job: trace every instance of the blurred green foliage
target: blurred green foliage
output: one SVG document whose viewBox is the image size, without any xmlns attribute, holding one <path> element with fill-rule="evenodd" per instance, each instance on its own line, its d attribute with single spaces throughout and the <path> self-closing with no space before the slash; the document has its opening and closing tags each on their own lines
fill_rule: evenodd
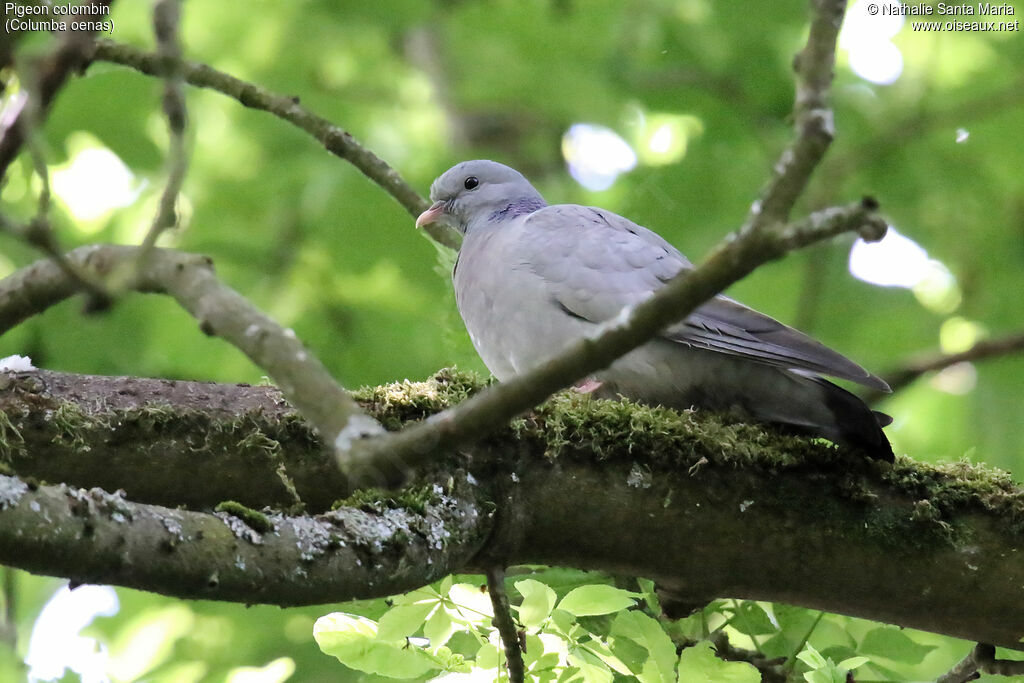
<svg viewBox="0 0 1024 683">
<path fill-rule="evenodd" d="M 424 195 L 432 179 L 459 159 L 494 158 L 523 170 L 550 201 L 598 204 L 655 229 L 695 260 L 740 223 L 790 133 L 793 84 L 790 63 L 806 32 L 806 2 L 714 3 L 709 0 L 340 0 L 221 0 L 183 4 L 182 40 L 187 57 L 300 99 L 304 106 L 340 125 L 397 168 Z M 1024 328 L 1024 144 L 1024 40 L 1019 33 L 913 32 L 908 24 L 892 39 L 904 57 L 903 74 L 891 85 L 874 85 L 851 72 L 848 52 L 840 51 L 833 96 L 838 136 L 801 209 L 875 195 L 894 225 L 946 266 L 956 279 L 960 300 L 938 312 L 905 289 L 879 287 L 854 279 L 845 267 L 851 238 L 824 245 L 763 268 L 730 291 L 746 303 L 801 327 L 876 371 L 898 366 L 914 353 L 938 349 L 943 323 L 958 315 L 991 336 Z M 182 198 L 183 229 L 165 237 L 165 244 L 212 255 L 222 278 L 299 335 L 347 386 L 423 377 L 450 363 L 483 371 L 460 323 L 434 248 L 414 231 L 412 218 L 382 190 L 291 126 L 216 93 L 187 90 L 192 158 Z M 55 175 L 91 147 L 111 149 L 133 174 L 134 203 L 87 220 L 57 192 L 53 215 L 63 245 L 139 240 L 147 229 L 163 184 L 167 133 L 159 106 L 161 83 L 118 66 L 96 63 L 64 89 L 40 137 Z M 66 302 L 0 338 L 0 355 L 29 354 L 38 366 L 77 372 L 256 382 L 263 373 L 234 349 L 206 335 L 169 300 L 135 294 L 104 315 L 82 317 L 79 301 Z M 1024 438 L 1019 411 L 1024 368 L 1023 354 L 976 364 L 977 383 L 961 394 L 946 393 L 927 377 L 878 406 L 897 418 L 888 432 L 896 448 L 924 461 L 967 456 L 1021 473 Z M 191 624 L 161 666 L 199 659 L 211 663 L 195 680 L 223 680 L 231 665 L 264 665 L 280 655 L 295 660 L 295 680 L 338 680 L 339 664 L 316 650 L 310 636 L 313 618 L 328 609 L 288 611 L 192 603 L 175 617 Z M 567 175 L 561 151 L 561 137 L 573 122 L 601 123 L 641 146 L 654 120 L 678 121 L 684 136 L 672 164 L 653 155 L 605 192 L 589 193 Z M 4 212 L 23 219 L 33 215 L 39 183 L 26 156 L 13 166 L 2 195 Z M 132 625 L 179 603 L 121 590 L 121 614 L 100 628 L 113 643 Z M 115 2 L 113 39 L 152 47 L 149 3 Z M 27 643 L 29 626 L 52 582 L 26 577 L 19 585 L 20 647 Z M 0 277 L 37 258 L 35 252 L 0 234 Z M 926 636 L 950 663 L 968 650 L 965 644 Z M 828 652 L 829 642 L 809 641 L 837 662 L 857 651 Z M 23 43 L 24 51 L 46 50 L 45 35 Z M 96 192 L 110 177 L 92 178 Z"/>
</svg>

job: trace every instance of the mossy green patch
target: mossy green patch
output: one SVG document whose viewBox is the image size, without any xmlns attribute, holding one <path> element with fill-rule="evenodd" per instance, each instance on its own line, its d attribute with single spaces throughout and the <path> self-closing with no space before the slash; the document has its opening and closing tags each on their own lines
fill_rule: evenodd
<svg viewBox="0 0 1024 683">
<path fill-rule="evenodd" d="M 459 370 L 455 368 L 444 368 L 425 381 L 413 382 L 408 380 L 374 387 L 363 387 L 353 392 L 353 397 L 378 419 L 384 427 L 390 430 L 400 429 L 406 422 L 418 420 L 441 411 L 462 401 L 484 388 L 487 384 L 478 374 Z"/>
<path fill-rule="evenodd" d="M 274 529 L 274 525 L 266 515 L 260 512 L 247 507 L 238 502 L 229 500 L 221 502 L 216 506 L 215 511 L 227 513 L 241 520 L 252 529 L 260 533 L 265 533 Z"/>
<path fill-rule="evenodd" d="M 438 501 L 438 496 L 433 487 L 429 485 L 409 486 L 398 491 L 388 491 L 377 488 L 365 488 L 356 490 L 349 497 L 335 501 L 332 507 L 332 511 L 344 507 L 360 509 L 365 512 L 378 513 L 385 509 L 399 509 L 403 508 L 420 515 L 425 513 L 427 505 Z"/>
<path fill-rule="evenodd" d="M 514 421 L 512 427 L 518 437 L 534 435 L 543 440 L 545 455 L 550 458 L 585 455 L 599 461 L 612 459 L 641 458 L 653 464 L 689 469 L 709 457 L 714 464 L 775 470 L 805 465 L 809 460 L 821 464 L 841 459 L 838 449 L 830 445 L 820 444 L 758 425 L 745 424 L 733 416 L 703 411 L 678 411 L 666 408 L 641 405 L 631 401 L 596 399 L 567 390 L 554 396 L 527 417 Z"/>
<path fill-rule="evenodd" d="M 893 465 L 868 459 L 860 452 L 821 439 L 801 437 L 770 426 L 744 422 L 740 416 L 698 410 L 684 411 L 641 405 L 633 402 L 597 399 L 570 390 L 557 394 L 525 416 L 512 420 L 508 429 L 495 432 L 487 439 L 498 447 L 504 438 L 527 444 L 550 459 L 566 457 L 599 461 L 629 460 L 679 471 L 711 467 L 725 467 L 777 474 L 788 472 L 821 476 L 839 496 L 870 506 L 884 490 L 922 502 L 900 519 L 878 520 L 878 534 L 891 525 L 917 524 L 947 539 L 952 531 L 946 521 L 957 511 L 976 509 L 998 512 L 1016 532 L 1024 533 L 1024 492 L 1006 472 L 964 461 L 934 466 L 899 457 Z M 403 382 L 361 389 L 354 394 L 389 429 L 399 429 L 406 423 L 441 411 L 485 388 L 487 383 L 475 374 L 446 368 L 424 382 Z M 364 493 L 360 502 L 379 501 L 384 492 Z"/>
<path fill-rule="evenodd" d="M 5 411 L 0 410 L 0 458 L 8 460 L 16 453 L 20 451 L 24 445 L 24 439 L 20 431 Z"/>
</svg>

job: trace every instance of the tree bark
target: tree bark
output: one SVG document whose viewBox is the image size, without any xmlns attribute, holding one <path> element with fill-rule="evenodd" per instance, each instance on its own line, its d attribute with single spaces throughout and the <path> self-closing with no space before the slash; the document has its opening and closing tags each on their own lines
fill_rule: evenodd
<svg viewBox="0 0 1024 683">
<path fill-rule="evenodd" d="M 564 393 L 470 449 L 444 455 L 402 492 L 361 491 L 325 513 L 343 489 L 329 451 L 272 388 L 129 378 L 91 377 L 41 371 L 0 375 L 0 457 L 11 475 L 0 478 L 0 563 L 83 582 L 114 583 L 180 597 L 295 605 L 381 596 L 416 587 L 451 572 L 482 570 L 496 562 L 556 564 L 650 577 L 675 594 L 698 601 L 723 596 L 781 601 L 1017 648 L 1024 632 L 1024 568 L 1017 555 L 1024 541 L 1023 491 L 1006 474 L 965 463 L 933 467 L 900 456 L 894 465 L 865 460 L 853 452 L 708 414 L 674 412 Z M 430 380 L 363 389 L 355 395 L 369 412 L 391 429 L 441 410 L 481 388 L 478 379 L 444 370 Z M 248 510 L 264 504 L 290 513 Z"/>
</svg>

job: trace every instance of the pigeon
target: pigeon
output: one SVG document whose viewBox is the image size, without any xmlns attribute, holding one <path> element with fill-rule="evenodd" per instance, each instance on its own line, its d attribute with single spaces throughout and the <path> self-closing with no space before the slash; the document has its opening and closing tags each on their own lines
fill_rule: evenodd
<svg viewBox="0 0 1024 683">
<path fill-rule="evenodd" d="M 578 205 L 548 205 L 537 190 L 516 170 L 488 159 L 458 163 L 435 180 L 430 189 L 431 206 L 416 219 L 417 228 L 437 221 L 462 232 L 463 240 L 453 272 L 456 301 L 474 347 L 498 382 L 529 371 L 581 338 L 599 335 L 603 324 L 642 301 L 682 271 L 694 268 L 682 253 L 657 234 L 605 209 Z M 582 382 L 578 388 L 600 397 L 627 399 L 684 410 L 692 408 L 732 412 L 860 449 L 868 457 L 892 462 L 894 453 L 882 429 L 892 418 L 872 410 L 852 393 L 824 379 L 823 375 L 849 380 L 877 390 L 890 391 L 886 383 L 857 364 L 806 335 L 720 293 L 690 315 Z"/>
</svg>

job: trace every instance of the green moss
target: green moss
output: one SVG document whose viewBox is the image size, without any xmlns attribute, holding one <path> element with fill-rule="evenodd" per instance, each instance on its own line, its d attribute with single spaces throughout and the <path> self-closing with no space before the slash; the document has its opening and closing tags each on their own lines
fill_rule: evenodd
<svg viewBox="0 0 1024 683">
<path fill-rule="evenodd" d="M 445 367 L 426 381 L 414 382 L 408 380 L 374 387 L 363 387 L 353 392 L 353 396 L 389 430 L 398 430 L 407 422 L 421 419 L 459 403 L 484 388 L 487 384 L 478 374 Z"/>
<path fill-rule="evenodd" d="M 215 511 L 229 514 L 242 520 L 247 525 L 254 530 L 260 533 L 264 533 L 273 530 L 274 526 L 268 517 L 262 513 L 247 507 L 238 502 L 229 500 L 221 502 L 216 506 Z"/>
<path fill-rule="evenodd" d="M 24 444 L 24 440 L 20 431 L 10 418 L 6 411 L 0 410 L 0 458 L 8 460 L 16 453 L 22 451 Z"/>
<path fill-rule="evenodd" d="M 1024 490 L 1012 478 L 1008 472 L 982 464 L 972 463 L 966 460 L 935 465 L 924 464 L 903 456 L 898 458 L 893 466 L 882 473 L 882 479 L 889 485 L 922 501 L 927 501 L 932 508 L 936 519 L 946 518 L 956 511 L 981 510 L 996 513 L 1014 533 L 1024 533 Z"/>
<path fill-rule="evenodd" d="M 332 507 L 332 511 L 344 507 L 360 509 L 365 512 L 378 513 L 385 509 L 406 509 L 414 513 L 421 515 L 425 513 L 427 505 L 438 501 L 438 496 L 432 485 L 408 486 L 398 491 L 389 491 L 377 488 L 370 488 L 358 489 L 349 497 L 335 501 Z"/>
<path fill-rule="evenodd" d="M 276 457 L 281 452 L 281 446 L 280 442 L 267 436 L 257 425 L 249 425 L 249 429 L 246 429 L 242 439 L 239 440 L 237 444 L 238 448 L 244 450 L 260 450 L 272 457 Z"/>
<path fill-rule="evenodd" d="M 824 463 L 841 459 L 838 448 L 789 435 L 763 426 L 743 423 L 733 416 L 701 411 L 679 411 L 622 401 L 596 399 L 568 391 L 554 396 L 529 416 L 513 422 L 512 429 L 516 436 L 522 438 L 533 435 L 542 439 L 545 455 L 550 458 L 585 455 L 600 460 L 643 459 L 653 464 L 688 469 L 699 464 L 702 458 L 713 458 L 712 464 L 775 470 L 804 465 L 809 461 Z"/>
<path fill-rule="evenodd" d="M 76 404 L 69 402 L 61 401 L 50 414 L 50 421 L 55 431 L 52 442 L 66 446 L 73 449 L 81 449 L 87 445 L 83 435 L 85 431 L 96 424 L 97 420 L 84 414 Z"/>
</svg>

